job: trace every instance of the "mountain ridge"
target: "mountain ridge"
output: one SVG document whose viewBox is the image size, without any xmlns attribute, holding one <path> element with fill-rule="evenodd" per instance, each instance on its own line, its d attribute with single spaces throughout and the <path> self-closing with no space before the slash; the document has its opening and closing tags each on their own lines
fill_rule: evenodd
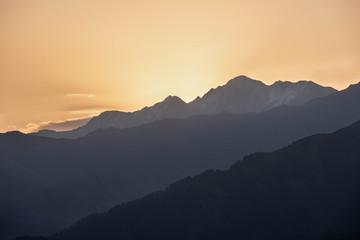
<svg viewBox="0 0 360 240">
<path fill-rule="evenodd" d="M 145 123 L 168 118 L 177 118 L 181 119 L 200 114 L 216 114 L 222 112 L 238 113 L 257 112 L 265 111 L 284 104 L 294 105 L 298 105 L 315 98 L 323 97 L 336 92 L 333 88 L 322 86 L 310 81 L 300 81 L 295 83 L 278 81 L 271 85 L 267 85 L 258 80 L 252 79 L 242 75 L 228 81 L 225 85 L 211 89 L 201 97 L 197 97 L 193 101 L 186 103 L 179 97 L 170 95 L 161 102 L 157 103 L 152 106 L 143 108 L 137 111 L 132 112 L 110 111 L 106 111 L 93 118 L 85 125 L 73 130 L 60 132 L 44 130 L 34 133 L 33 135 L 57 138 L 76 138 L 84 136 L 92 131 L 101 128 L 111 128 L 109 127 L 122 128 L 135 127 Z"/>
<path fill-rule="evenodd" d="M 281 240 L 294 239 L 332 239 L 357 239 L 360 235 L 359 229 L 360 223 L 358 216 L 360 209 L 358 205 L 360 198 L 360 178 L 358 174 L 360 167 L 360 120 L 351 125 L 329 134 L 318 134 L 298 140 L 283 148 L 269 153 L 258 152 L 248 155 L 225 170 L 208 170 L 194 177 L 188 177 L 169 185 L 165 190 L 152 193 L 142 198 L 118 205 L 103 213 L 93 214 L 62 231 L 43 240 L 52 240 L 145 239 L 237 239 L 241 238 L 256 240 L 277 239 Z"/>
<path fill-rule="evenodd" d="M 7 231 L 11 234 L 49 234 L 92 212 L 102 211 L 116 204 L 143 196 L 147 193 L 161 189 L 170 183 L 187 176 L 193 176 L 207 169 L 224 169 L 247 154 L 260 151 L 272 151 L 303 137 L 319 133 L 327 133 L 349 125 L 360 118 L 360 84 L 356 84 L 343 91 L 296 106 L 280 106 L 266 112 L 241 114 L 224 113 L 215 115 L 199 115 L 184 119 L 169 119 L 159 120 L 136 127 L 123 129 L 99 129 L 84 137 L 77 139 L 52 139 L 27 135 L 11 141 L 4 135 L 0 135 L 0 175 L 2 179 L 0 186 L 7 194 L 0 198 L 0 210 L 5 218 L 0 221 L 7 224 L 0 228 L 0 238 L 5 238 Z M 12 209 L 17 211 L 8 213 L 10 218 L 5 213 Z"/>
</svg>

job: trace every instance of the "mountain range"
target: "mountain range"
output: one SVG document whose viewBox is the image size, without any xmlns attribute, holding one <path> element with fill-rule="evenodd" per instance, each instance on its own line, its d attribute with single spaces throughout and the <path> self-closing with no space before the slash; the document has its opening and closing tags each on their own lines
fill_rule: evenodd
<svg viewBox="0 0 360 240">
<path fill-rule="evenodd" d="M 227 170 L 209 170 L 197 176 L 183 179 L 167 187 L 165 191 L 155 192 L 143 198 L 119 205 L 104 213 L 93 214 L 77 222 L 71 227 L 43 240 L 99 240 L 103 239 L 112 240 L 118 239 L 127 240 L 139 239 L 154 240 L 171 239 L 175 240 L 222 239 L 235 239 L 260 240 L 275 239 L 279 240 L 300 239 L 360 239 L 360 174 L 360 120 L 353 125 L 330 134 L 319 134 L 299 140 L 280 150 L 269 153 L 254 153 L 237 162 Z M 17 239 L 30 240 L 40 239 L 28 237 Z"/>
<path fill-rule="evenodd" d="M 0 238 L 4 239 L 26 234 L 49 234 L 70 225 L 74 221 L 91 213 L 108 209 L 116 204 L 134 199 L 163 188 L 170 183 L 187 176 L 193 176 L 207 169 L 223 169 L 250 153 L 260 151 L 272 151 L 300 138 L 318 133 L 327 133 L 348 125 L 360 119 L 360 84 L 355 84 L 345 90 L 312 100 L 300 105 L 290 106 L 283 105 L 264 112 L 240 114 L 223 113 L 211 115 L 202 115 L 192 116 L 186 119 L 168 119 L 156 121 L 136 127 L 123 129 L 99 129 L 79 139 L 56 139 L 27 135 L 15 132 L 0 135 L 0 187 L 2 195 L 0 199 Z"/>
<path fill-rule="evenodd" d="M 85 125 L 70 131 L 63 131 L 59 132 L 48 130 L 42 130 L 32 135 L 59 138 L 76 138 L 84 136 L 97 129 L 108 128 L 125 128 L 134 127 L 157 120 L 172 118 L 178 118 L 180 119 L 195 115 L 210 114 L 217 114 L 223 112 L 234 113 L 241 114 L 239 113 L 263 112 L 282 105 L 298 105 L 319 97 L 323 97 L 336 92 L 335 88 L 323 87 L 311 81 L 300 81 L 295 83 L 278 81 L 271 85 L 266 85 L 260 81 L 254 80 L 244 76 L 240 76 L 231 80 L 225 85 L 212 89 L 202 97 L 198 97 L 193 101 L 187 104 L 177 96 L 168 96 L 165 100 L 150 107 L 146 107 L 138 111 L 133 112 L 107 111 L 102 113 L 98 116 L 93 118 Z"/>
</svg>

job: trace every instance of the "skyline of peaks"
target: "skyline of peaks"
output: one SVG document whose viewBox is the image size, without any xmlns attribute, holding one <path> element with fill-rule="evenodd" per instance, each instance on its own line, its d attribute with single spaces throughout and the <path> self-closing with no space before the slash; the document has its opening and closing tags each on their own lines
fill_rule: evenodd
<svg viewBox="0 0 360 240">
<path fill-rule="evenodd" d="M 170 95 L 162 101 L 151 106 L 147 106 L 139 110 L 132 112 L 125 112 L 113 110 L 104 112 L 94 117 L 84 125 L 69 131 L 58 132 L 52 131 L 40 131 L 33 133 L 34 135 L 61 138 L 76 138 L 81 137 L 99 128 L 125 128 L 134 127 L 154 121 L 169 118 L 176 118 L 180 119 L 189 117 L 194 115 L 209 114 L 216 114 L 222 112 L 234 113 L 238 114 L 247 113 L 253 113 L 266 111 L 281 105 L 299 105 L 315 98 L 323 97 L 338 91 L 329 87 L 324 87 L 310 81 L 302 81 L 294 83 L 286 82 L 278 82 L 271 85 L 267 85 L 258 80 L 255 80 L 243 75 L 241 75 L 230 80 L 226 84 L 211 89 L 201 97 L 197 97 L 192 101 L 187 103 L 177 96 Z"/>
</svg>

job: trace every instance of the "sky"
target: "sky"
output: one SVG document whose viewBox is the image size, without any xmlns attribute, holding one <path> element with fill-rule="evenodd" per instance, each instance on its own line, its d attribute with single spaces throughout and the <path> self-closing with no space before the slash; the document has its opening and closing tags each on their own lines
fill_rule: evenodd
<svg viewBox="0 0 360 240">
<path fill-rule="evenodd" d="M 107 110 L 134 111 L 161 101 L 169 95 L 176 95 L 188 102 L 219 85 L 223 85 L 229 80 L 239 75 L 244 75 L 271 84 L 278 80 L 296 81 L 301 80 L 310 80 L 325 86 L 331 86 L 340 90 L 360 81 L 360 1 L 356 0 L 196 0 L 171 1 L 164 0 L 0 0 L 0 132 L 15 130 L 30 132 L 45 128 L 64 130 L 83 124 L 91 117 Z"/>
</svg>

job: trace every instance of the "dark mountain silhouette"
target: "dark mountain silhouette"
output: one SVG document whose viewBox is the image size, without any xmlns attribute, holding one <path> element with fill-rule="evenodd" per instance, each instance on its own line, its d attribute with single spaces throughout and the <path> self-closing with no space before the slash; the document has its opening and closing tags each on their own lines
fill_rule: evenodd
<svg viewBox="0 0 360 240">
<path fill-rule="evenodd" d="M 76 138 L 81 137 L 97 129 L 108 128 L 127 128 L 137 126 L 157 120 L 172 118 L 186 118 L 193 115 L 208 114 L 215 114 L 223 112 L 236 113 L 262 112 L 284 104 L 293 105 L 298 105 L 306 102 L 314 98 L 323 97 L 336 92 L 335 88 L 323 87 L 310 81 L 300 81 L 296 83 L 286 82 L 279 81 L 269 86 L 259 81 L 251 79 L 245 76 L 240 76 L 231 80 L 225 85 L 212 89 L 201 98 L 197 98 L 188 105 L 178 97 L 174 96 L 169 96 L 165 100 L 150 107 L 146 107 L 138 111 L 132 112 L 111 111 L 103 112 L 98 116 L 93 118 L 85 125 L 71 131 L 56 132 L 56 131 L 43 130 L 32 134 L 38 136 L 43 136 L 57 138 Z"/>
<path fill-rule="evenodd" d="M 60 233 L 45 239 L 56 240 L 145 239 L 149 240 L 156 239 L 190 240 L 207 239 L 239 239 L 260 240 L 275 239 L 279 240 L 298 239 L 331 239 L 360 239 L 360 227 L 360 120 L 351 126 L 330 134 L 315 135 L 295 142 L 287 147 L 271 153 L 257 153 L 246 156 L 243 160 L 236 163 L 228 170 L 209 170 L 195 177 L 189 177 L 172 184 L 164 191 L 155 192 L 141 199 L 117 206 L 106 213 L 94 214 L 81 220 L 71 227 Z M 344 234 L 333 234 L 331 232 Z"/>
<path fill-rule="evenodd" d="M 0 237 L 29 234 L 45 234 L 56 231 L 69 225 L 74 221 L 92 212 L 105 210 L 116 204 L 142 196 L 147 193 L 164 188 L 168 184 L 184 177 L 195 175 L 207 169 L 225 168 L 245 155 L 257 151 L 271 151 L 279 148 L 290 142 L 312 134 L 330 132 L 350 124 L 360 119 L 360 83 L 343 91 L 296 106 L 282 106 L 266 112 L 240 115 L 225 113 L 214 115 L 193 116 L 187 119 L 169 119 L 145 124 L 135 128 L 98 130 L 80 139 L 52 139 L 14 133 L 0 135 L 0 187 L 2 195 L 0 199 L 1 224 Z"/>
</svg>

